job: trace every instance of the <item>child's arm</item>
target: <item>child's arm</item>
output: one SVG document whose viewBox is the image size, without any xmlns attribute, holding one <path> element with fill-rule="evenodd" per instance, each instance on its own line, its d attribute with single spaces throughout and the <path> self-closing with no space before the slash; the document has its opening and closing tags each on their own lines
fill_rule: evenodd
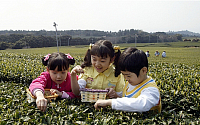
<svg viewBox="0 0 200 125">
<path fill-rule="evenodd" d="M 142 112 L 149 111 L 150 109 L 158 104 L 160 96 L 159 91 L 157 88 L 153 87 L 147 87 L 149 88 L 145 88 L 137 98 L 130 98 L 124 97 L 122 98 L 112 99 L 112 109 L 120 110 L 124 111 L 135 112 Z"/>
<path fill-rule="evenodd" d="M 101 107 L 111 106 L 113 110 L 114 109 L 123 111 L 134 112 L 142 112 L 149 111 L 150 109 L 158 104 L 160 96 L 159 94 L 159 90 L 157 88 L 151 87 L 147 87 L 149 88 L 144 89 L 140 96 L 139 96 L 136 98 L 128 98 L 126 97 L 114 99 L 104 100 L 97 100 L 97 101 L 94 106 L 96 109 L 100 109 L 98 108 Z"/>
<path fill-rule="evenodd" d="M 29 87 L 30 92 L 34 95 L 35 95 L 34 91 L 37 89 L 41 89 L 39 90 L 43 91 L 44 94 L 44 89 L 46 86 L 49 79 L 50 81 L 50 75 L 46 72 L 42 72 L 44 73 L 40 73 L 42 74 L 37 78 L 33 80 Z"/>
<path fill-rule="evenodd" d="M 78 73 L 83 73 L 84 72 L 82 68 L 78 65 L 72 69 L 71 74 L 71 85 L 72 91 L 77 97 L 80 93 L 79 89 L 80 89 L 76 75 Z"/>
</svg>

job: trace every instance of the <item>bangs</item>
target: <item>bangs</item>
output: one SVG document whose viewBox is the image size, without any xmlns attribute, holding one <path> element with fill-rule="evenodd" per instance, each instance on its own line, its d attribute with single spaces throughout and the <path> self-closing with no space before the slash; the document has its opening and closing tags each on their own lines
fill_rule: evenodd
<svg viewBox="0 0 200 125">
<path fill-rule="evenodd" d="M 58 66 L 58 69 L 56 70 L 60 71 L 67 70 L 68 69 L 67 65 L 68 67 L 67 61 L 61 58 L 56 58 L 56 59 L 51 61 L 51 63 L 50 63 L 48 68 L 51 70 L 55 70 Z"/>
<path fill-rule="evenodd" d="M 108 47 L 104 46 L 96 46 L 94 45 L 91 50 L 90 53 L 92 55 L 98 56 L 99 57 L 104 58 L 105 57 L 106 59 L 108 54 L 111 58 L 112 57 L 114 56 L 114 52 L 112 55 L 112 53 Z"/>
</svg>

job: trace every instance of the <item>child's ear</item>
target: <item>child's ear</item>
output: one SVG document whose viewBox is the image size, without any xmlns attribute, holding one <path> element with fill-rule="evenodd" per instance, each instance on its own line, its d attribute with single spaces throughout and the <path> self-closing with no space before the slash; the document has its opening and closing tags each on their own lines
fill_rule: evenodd
<svg viewBox="0 0 200 125">
<path fill-rule="evenodd" d="M 143 74 L 147 74 L 147 67 L 144 67 L 141 69 Z"/>
<path fill-rule="evenodd" d="M 48 73 L 49 71 L 48 67 L 47 66 L 46 69 Z"/>
<path fill-rule="evenodd" d="M 115 59 L 115 55 L 111 60 L 110 63 L 113 63 Z"/>
<path fill-rule="evenodd" d="M 66 70 L 69 72 L 70 71 L 70 67 Z"/>
</svg>

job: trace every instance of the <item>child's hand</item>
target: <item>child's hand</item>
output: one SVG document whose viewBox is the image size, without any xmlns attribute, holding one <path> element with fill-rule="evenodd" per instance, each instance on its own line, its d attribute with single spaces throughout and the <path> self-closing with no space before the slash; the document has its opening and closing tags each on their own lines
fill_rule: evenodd
<svg viewBox="0 0 200 125">
<path fill-rule="evenodd" d="M 102 107 L 111 106 L 112 104 L 112 100 L 110 99 L 108 100 L 97 100 L 97 101 L 94 105 L 95 109 L 99 110 L 101 106 Z"/>
<path fill-rule="evenodd" d="M 52 95 L 56 94 L 55 93 L 60 97 L 62 97 L 62 92 L 59 91 L 55 89 L 50 89 L 51 96 Z"/>
<path fill-rule="evenodd" d="M 109 88 L 106 88 L 106 90 L 108 90 L 107 96 L 110 98 L 115 98 L 119 97 L 113 87 Z"/>
<path fill-rule="evenodd" d="M 44 96 L 37 96 L 36 102 L 38 109 L 44 112 L 46 110 L 47 106 L 47 99 L 44 98 Z"/>
<path fill-rule="evenodd" d="M 71 74 L 84 73 L 83 68 L 82 70 L 81 66 L 78 65 L 71 70 Z"/>
</svg>

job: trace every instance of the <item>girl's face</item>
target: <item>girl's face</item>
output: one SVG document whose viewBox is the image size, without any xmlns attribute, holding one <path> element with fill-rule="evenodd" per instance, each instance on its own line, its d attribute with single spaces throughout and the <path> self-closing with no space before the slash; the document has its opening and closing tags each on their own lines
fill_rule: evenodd
<svg viewBox="0 0 200 125">
<path fill-rule="evenodd" d="M 126 80 L 127 81 L 132 85 L 134 86 L 139 84 L 143 82 L 143 81 L 147 79 L 147 74 L 146 76 L 147 71 L 146 67 L 143 67 L 140 71 L 138 78 L 137 75 L 135 73 L 127 71 L 121 71 L 121 72 Z"/>
<path fill-rule="evenodd" d="M 60 84 L 63 82 L 65 81 L 63 80 L 65 80 L 67 76 L 68 70 L 64 70 L 60 71 L 56 70 L 59 68 L 57 66 L 55 70 L 49 70 L 47 67 L 47 71 L 49 72 L 51 78 L 55 83 Z"/>
<path fill-rule="evenodd" d="M 112 62 L 110 57 L 108 55 L 107 58 L 104 58 L 93 55 L 91 55 L 91 62 L 93 66 L 96 70 L 98 73 L 102 73 L 103 72 L 107 69 L 109 68 L 111 62 Z"/>
</svg>

